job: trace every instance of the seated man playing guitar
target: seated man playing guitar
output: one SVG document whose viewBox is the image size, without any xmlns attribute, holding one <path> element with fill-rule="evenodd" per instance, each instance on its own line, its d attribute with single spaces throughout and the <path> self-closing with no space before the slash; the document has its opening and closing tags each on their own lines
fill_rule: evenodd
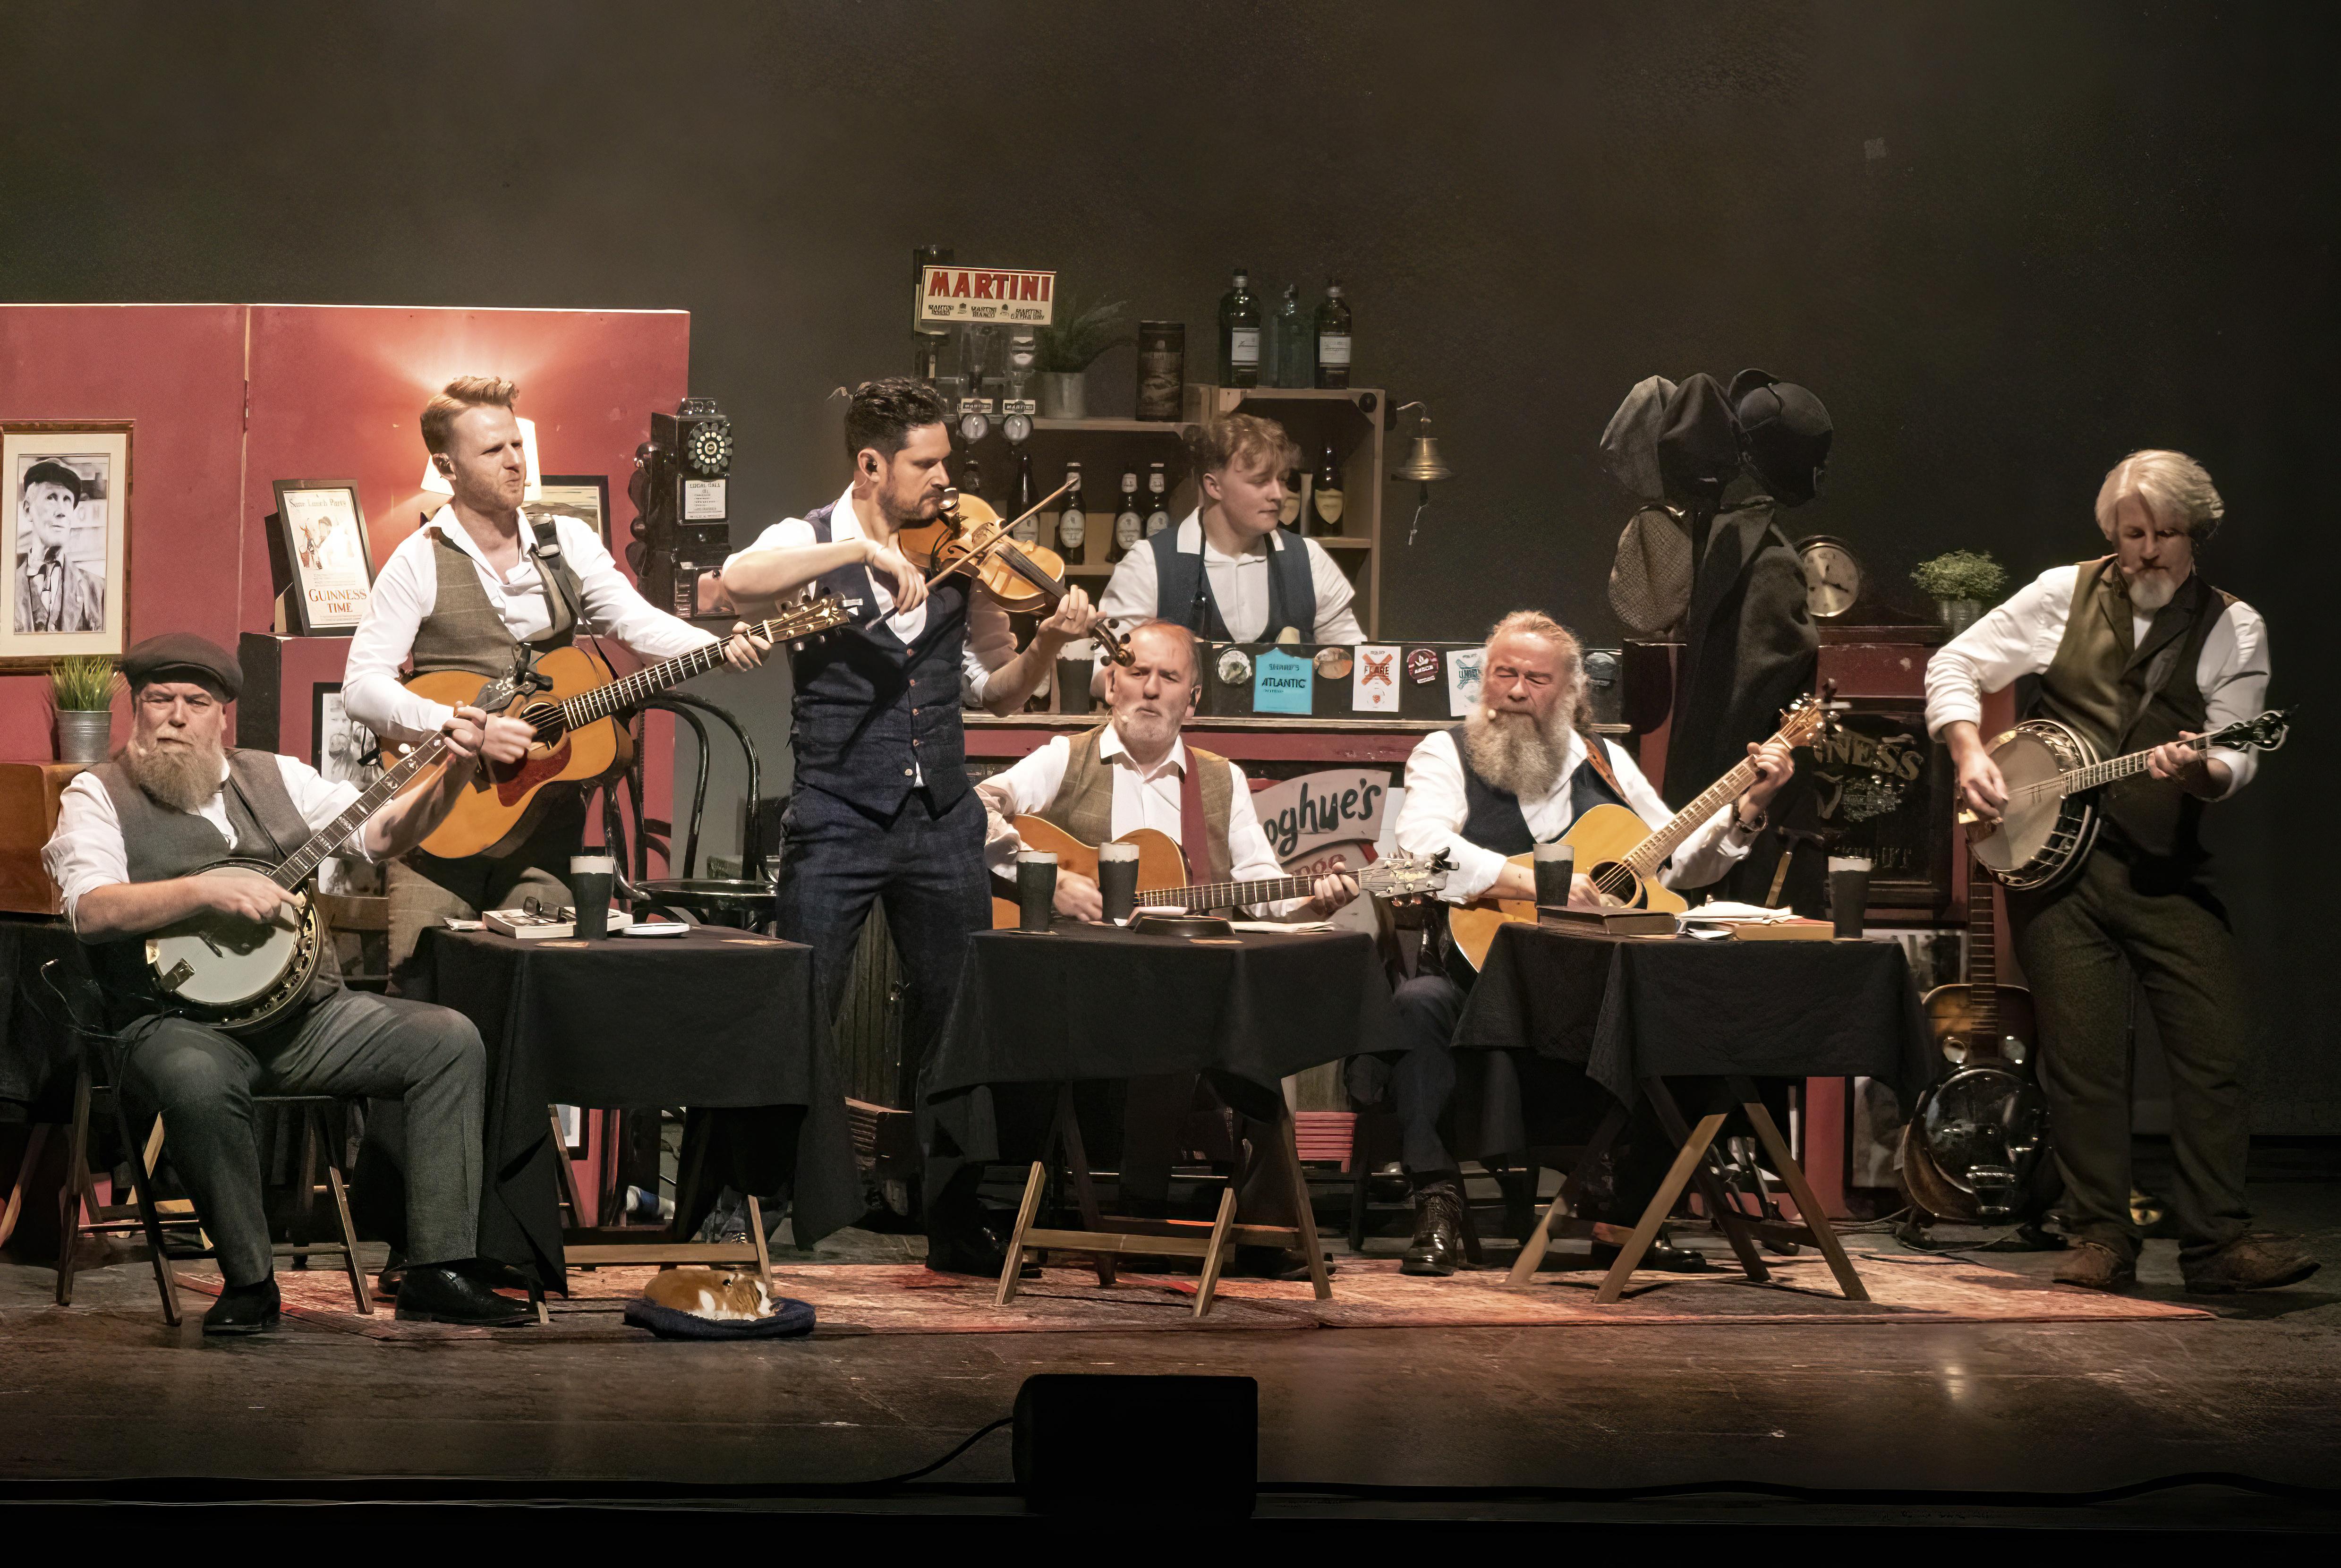
<svg viewBox="0 0 2341 1568">
<path fill-rule="evenodd" d="M 1409 854 L 1448 854 L 1452 869 L 1442 897 L 1458 905 L 1490 899 L 1535 901 L 1534 871 L 1524 860 L 1536 844 L 1559 841 L 1579 816 L 1603 803 L 1629 808 L 1658 833 L 1670 821 L 1669 810 L 1624 750 L 1590 734 L 1580 645 L 1571 633 L 1543 613 L 1519 610 L 1497 623 L 1487 643 L 1481 701 L 1461 726 L 1426 737 L 1408 759 L 1405 798 L 1395 829 L 1399 848 Z M 1450 1044 L 1472 974 L 1441 924 L 1434 965 L 1400 985 L 1392 997 L 1411 1044 L 1393 1064 L 1361 1057 L 1352 1063 L 1353 1094 L 1369 1101 L 1380 1099 L 1383 1075 L 1403 1127 L 1402 1160 L 1416 1192 L 1418 1223 L 1402 1268 L 1410 1274 L 1449 1275 L 1460 1254 L 1461 1190 L 1457 1164 L 1439 1130 L 1456 1080 Z M 1744 856 L 1770 801 L 1791 776 L 1788 746 L 1777 739 L 1748 750 L 1756 778 L 1737 799 L 1692 830 L 1659 876 L 1667 884 L 1697 887 L 1717 881 Z M 1628 1132 L 1641 1164 L 1658 1162 L 1646 1185 L 1654 1191 L 1668 1153 L 1647 1121 L 1647 1102 Z M 1570 902 L 1589 908 L 1603 901 L 1580 866 Z M 1694 1256 L 1654 1245 L 1649 1266 L 1694 1264 Z M 1628 1204 L 1634 1182 L 1621 1161 L 1616 1204 Z"/>
<path fill-rule="evenodd" d="M 398 1318 L 478 1324 L 520 1322 L 528 1309 L 487 1289 L 473 1259 L 480 1195 L 485 1057 L 471 1021 L 444 1007 L 346 990 L 328 955 L 303 994 L 270 1023 L 234 1034 L 200 1021 L 163 988 L 146 960 L 147 936 L 205 918 L 265 927 L 298 906 L 299 893 L 262 873 L 204 872 L 231 858 L 278 861 L 360 804 L 356 785 L 330 783 L 294 758 L 224 747 L 227 710 L 243 688 L 241 665 L 226 650 L 192 634 L 167 634 L 138 644 L 125 659 L 134 729 L 122 753 L 68 784 L 43 860 L 105 984 L 124 1091 L 142 1121 L 160 1113 L 167 1129 L 163 1158 L 184 1183 L 214 1246 L 225 1287 L 203 1324 L 206 1333 L 257 1333 L 280 1313 L 251 1100 L 258 1093 L 374 1095 L 411 1110 L 406 1199 L 409 1265 L 396 1307 Z M 443 817 L 472 775 L 485 714 L 465 706 L 447 721 L 448 760 L 436 779 L 416 784 L 364 821 L 346 850 L 376 863 L 407 852 Z"/>
<path fill-rule="evenodd" d="M 2318 1264 L 2289 1239 L 2252 1233 L 2245 1183 L 2250 1124 L 2241 1074 L 2248 1039 L 2243 980 L 2228 915 L 2205 882 L 2197 826 L 2205 803 L 2227 799 L 2251 779 L 2256 764 L 2251 750 L 2179 744 L 2249 719 L 2261 706 L 2271 672 L 2264 621 L 2249 605 L 2210 586 L 2196 569 L 2197 550 L 2216 531 L 2225 506 L 2204 468 L 2178 452 L 2146 449 L 2121 461 L 2102 482 L 2095 516 L 2114 554 L 2048 571 L 1936 653 L 1927 667 L 1928 725 L 1949 747 L 1980 854 L 2021 814 L 1978 729 L 1982 694 L 2028 674 L 2041 677 L 2031 717 L 2054 721 L 2095 748 L 2098 760 L 2148 747 L 2145 772 L 2102 788 L 2096 841 L 2077 868 L 2007 896 L 2008 919 L 2041 1032 L 2040 1075 L 2066 1194 L 2060 1206 L 2072 1243 L 2055 1272 L 2058 1283 L 2107 1291 L 2133 1286 L 2141 1240 L 2130 1209 L 2131 1091 L 2124 961 L 2137 978 L 2170 1063 L 2175 1170 L 2168 1210 L 2180 1233 L 2180 1265 L 2188 1291 L 2211 1293 L 2276 1287 L 2306 1277 Z"/>
<path fill-rule="evenodd" d="M 413 742 L 440 732 L 451 716 L 449 706 L 402 687 L 398 671 L 411 658 L 414 675 L 460 670 L 492 678 L 509 674 L 520 655 L 565 647 L 588 632 L 611 636 L 646 659 L 670 659 L 712 644 L 718 639 L 644 601 L 588 525 L 568 517 L 529 517 L 523 509 L 528 471 L 523 434 L 513 410 L 519 389 L 510 381 L 477 375 L 453 381 L 424 406 L 419 426 L 431 463 L 453 490 L 452 501 L 393 551 L 376 582 L 349 653 L 344 688 L 344 710 L 386 742 Z M 552 904 L 568 902 L 567 866 L 583 844 L 584 794 L 573 785 L 555 785 L 541 793 L 542 808 L 495 852 L 452 858 L 417 850 L 388 867 L 391 962 L 393 974 L 408 967 L 422 931 L 447 916 L 468 918 L 533 894 Z M 493 764 L 522 763 L 535 732 L 517 717 L 489 716 L 483 751 Z M 728 664 L 743 670 L 758 666 L 768 644 L 735 634 L 723 650 Z"/>
</svg>

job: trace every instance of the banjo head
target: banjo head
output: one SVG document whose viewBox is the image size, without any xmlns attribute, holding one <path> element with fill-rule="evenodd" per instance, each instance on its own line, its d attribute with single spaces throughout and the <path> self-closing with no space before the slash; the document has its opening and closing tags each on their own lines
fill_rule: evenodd
<svg viewBox="0 0 2341 1568">
<path fill-rule="evenodd" d="M 175 1001 L 214 1015 L 228 1014 L 231 1021 L 256 1004 L 268 1004 L 295 978 L 304 984 L 313 969 L 320 938 L 314 904 L 304 904 L 297 916 L 280 912 L 278 920 L 264 925 L 212 913 L 192 918 L 152 934 L 146 941 L 148 961 L 161 990 Z M 232 862 L 208 868 L 201 875 L 247 874 L 264 868 Z"/>
<path fill-rule="evenodd" d="M 1988 836 L 1969 840 L 1974 857 L 2001 882 L 2017 888 L 2041 887 L 2074 864 L 2093 836 L 2095 810 L 2082 800 L 2061 794 L 2047 794 L 2028 801 L 2022 796 L 2028 786 L 2050 784 L 2062 774 L 2092 764 L 2097 758 L 2087 742 L 2061 724 L 2034 719 L 1993 740 L 1988 752 L 2011 795 L 1999 828 Z"/>
</svg>

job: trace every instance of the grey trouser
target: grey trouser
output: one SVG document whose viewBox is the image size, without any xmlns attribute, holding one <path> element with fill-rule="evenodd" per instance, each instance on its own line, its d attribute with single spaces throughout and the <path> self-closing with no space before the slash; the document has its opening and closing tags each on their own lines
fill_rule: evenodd
<svg viewBox="0 0 2341 1568">
<path fill-rule="evenodd" d="M 2046 894 L 2011 894 L 2007 899 L 2014 944 L 2030 986 L 2040 1030 L 2039 1076 L 2050 1110 L 2052 1141 L 2067 1191 L 2062 1205 L 2067 1232 L 2134 1256 L 2140 1242 L 2130 1214 L 2132 1089 L 2124 960 L 2135 973 L 2157 1026 L 2170 1075 L 2175 1185 L 2167 1197 L 2186 1253 L 2199 1256 L 2243 1234 L 2251 1215 L 2244 1189 L 2250 1123 L 2239 1073 L 2247 1034 L 2234 941 L 2224 910 L 2200 884 L 2147 860 L 2134 865 L 2101 844 L 2069 882 Z"/>
<path fill-rule="evenodd" d="M 389 963 L 396 990 L 411 990 L 411 965 L 422 931 L 438 924 L 444 916 L 475 920 L 486 909 L 519 907 L 532 894 L 547 905 L 567 904 L 571 897 L 566 882 L 570 858 L 580 852 L 584 811 L 582 801 L 553 802 L 530 836 L 506 856 L 449 860 L 415 852 L 387 866 Z"/>
<path fill-rule="evenodd" d="M 443 1263 L 474 1254 L 483 1164 L 483 1048 L 474 1025 L 461 1014 L 435 1005 L 344 990 L 308 1011 L 290 1025 L 245 1041 L 184 1019 L 163 1019 L 133 1028 L 121 1068 L 136 1126 L 159 1111 L 165 1124 L 164 1157 L 178 1174 L 217 1249 L 221 1271 L 230 1284 L 260 1283 L 273 1273 L 271 1239 L 264 1209 L 252 1097 L 268 1094 L 362 1095 L 404 1103 L 408 1251 L 413 1262 Z"/>
</svg>

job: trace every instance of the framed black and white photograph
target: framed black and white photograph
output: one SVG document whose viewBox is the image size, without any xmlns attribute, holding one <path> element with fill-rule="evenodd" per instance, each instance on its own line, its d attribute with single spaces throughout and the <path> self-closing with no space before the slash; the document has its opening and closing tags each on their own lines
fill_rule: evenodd
<svg viewBox="0 0 2341 1568">
<path fill-rule="evenodd" d="M 128 502 L 131 481 L 131 421 L 9 422 L 0 425 L 0 479 L 7 488 L 0 554 L 11 570 L 8 612 L 0 620 L 0 667 L 26 667 L 68 654 L 119 655 L 127 649 Z"/>
<path fill-rule="evenodd" d="M 350 716 L 344 708 L 341 684 L 320 683 L 313 688 L 312 733 L 313 765 L 328 783 L 346 783 L 362 791 L 375 782 L 384 772 L 377 754 L 378 741 L 369 727 Z M 384 891 L 383 869 L 352 858 L 326 860 L 320 867 L 320 890 L 347 895 L 378 894 Z"/>
<path fill-rule="evenodd" d="M 373 577 L 366 528 L 355 483 L 344 480 L 281 480 L 274 482 L 279 544 L 290 574 L 286 629 L 300 634 L 354 632 L 366 612 Z"/>
<path fill-rule="evenodd" d="M 533 515 L 567 516 L 584 523 L 608 549 L 610 545 L 609 514 L 609 483 L 606 475 L 545 475 L 541 478 L 539 498 L 523 508 Z"/>
</svg>

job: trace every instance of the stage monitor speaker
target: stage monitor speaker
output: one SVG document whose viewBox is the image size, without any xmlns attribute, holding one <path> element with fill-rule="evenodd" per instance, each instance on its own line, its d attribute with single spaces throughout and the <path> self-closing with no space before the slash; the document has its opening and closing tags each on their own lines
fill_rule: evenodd
<svg viewBox="0 0 2341 1568">
<path fill-rule="evenodd" d="M 1014 1477 L 1030 1510 L 1061 1513 L 1131 1513 L 1139 1507 L 1154 1516 L 1249 1517 L 1254 1509 L 1257 1481 L 1258 1384 L 1250 1376 L 1111 1375 L 1053 1373 L 1030 1376 L 1020 1389 L 1013 1412 Z"/>
</svg>

